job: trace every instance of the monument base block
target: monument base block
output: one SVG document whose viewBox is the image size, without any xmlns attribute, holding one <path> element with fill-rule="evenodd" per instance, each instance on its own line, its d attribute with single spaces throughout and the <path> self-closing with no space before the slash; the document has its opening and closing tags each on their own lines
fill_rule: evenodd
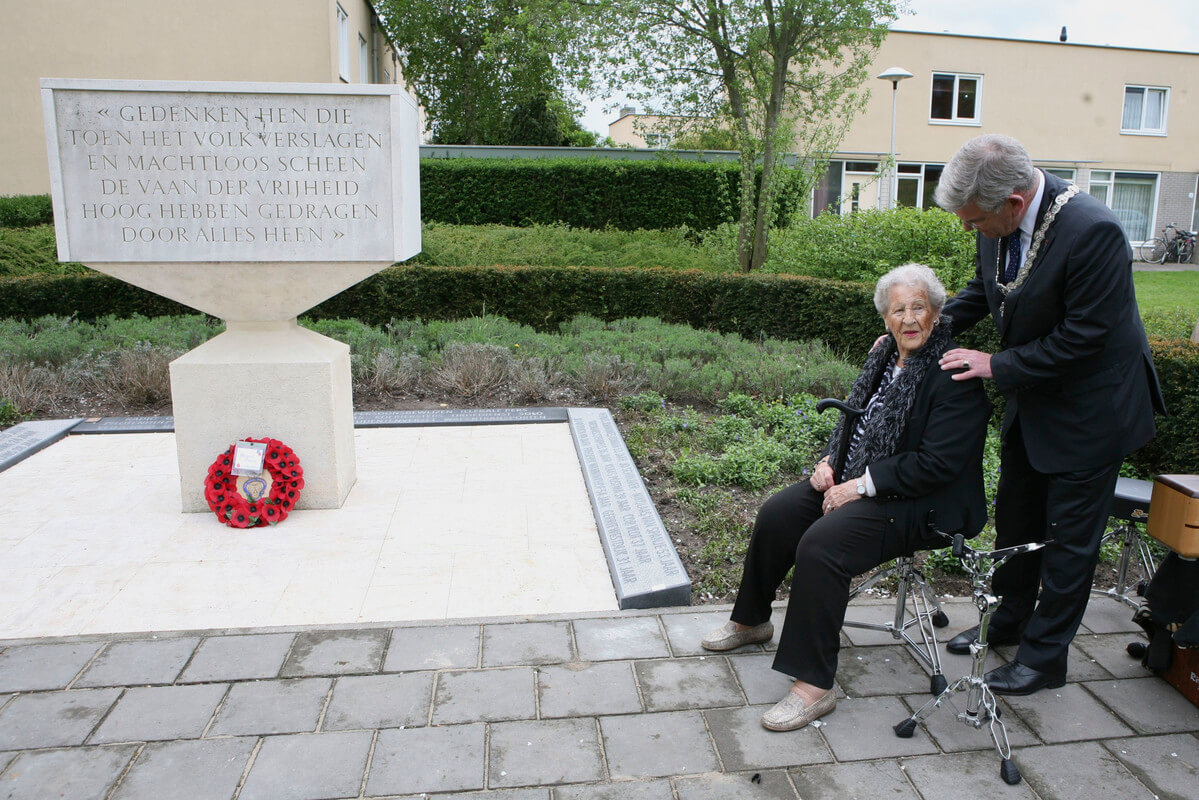
<svg viewBox="0 0 1199 800">
<path fill-rule="evenodd" d="M 306 481 L 297 509 L 340 508 L 356 479 L 349 346 L 301 327 L 293 320 L 274 322 L 228 322 L 226 331 L 170 363 L 170 371 L 183 512 L 209 511 L 203 493 L 203 481 L 214 458 L 233 442 L 246 437 L 273 437 L 292 447 L 300 459 Z"/>
</svg>

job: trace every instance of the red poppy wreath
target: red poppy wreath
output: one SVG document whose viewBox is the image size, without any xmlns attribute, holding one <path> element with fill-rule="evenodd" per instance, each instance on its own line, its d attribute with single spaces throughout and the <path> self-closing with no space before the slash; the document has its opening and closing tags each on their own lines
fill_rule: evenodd
<svg viewBox="0 0 1199 800">
<path fill-rule="evenodd" d="M 298 458 L 292 449 L 278 440 L 267 438 L 247 438 L 242 441 L 266 444 L 263 465 L 263 477 L 252 477 L 241 481 L 232 473 L 235 444 L 223 451 L 210 467 L 204 484 L 206 502 L 221 522 L 235 528 L 259 527 L 276 524 L 286 518 L 299 500 L 304 484 L 303 471 Z M 263 479 L 269 475 L 269 483 Z"/>
</svg>

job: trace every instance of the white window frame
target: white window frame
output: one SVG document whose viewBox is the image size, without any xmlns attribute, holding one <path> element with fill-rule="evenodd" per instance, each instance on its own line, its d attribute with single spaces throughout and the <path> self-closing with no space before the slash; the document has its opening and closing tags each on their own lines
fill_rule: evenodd
<svg viewBox="0 0 1199 800">
<path fill-rule="evenodd" d="M 1156 136 L 1162 137 L 1167 136 L 1170 95 L 1170 88 L 1165 86 L 1157 86 L 1137 84 L 1126 84 L 1121 99 L 1120 115 L 1121 123 L 1121 135 Z M 1140 127 L 1134 128 L 1124 128 L 1124 106 L 1130 89 L 1143 91 L 1143 98 L 1147 98 L 1150 92 L 1161 92 L 1163 96 L 1162 100 L 1161 123 L 1161 128 L 1145 128 L 1144 121 L 1148 103 L 1142 102 Z"/>
<path fill-rule="evenodd" d="M 938 125 L 966 126 L 981 127 L 983 91 L 983 74 L 965 73 L 943 70 L 935 70 L 930 74 L 929 95 L 929 124 Z M 951 115 L 949 119 L 936 118 L 932 116 L 932 95 L 935 85 L 935 81 L 938 76 L 952 76 L 954 80 L 953 101 Z M 958 116 L 958 104 L 960 80 L 964 78 L 976 81 L 975 116 L 971 118 L 963 118 Z"/>
<path fill-rule="evenodd" d="M 1162 173 L 1107 169 L 1091 169 L 1088 185 L 1088 194 L 1091 186 L 1102 185 L 1107 186 L 1106 200 L 1102 201 L 1111 209 L 1114 198 L 1114 191 L 1118 174 L 1133 175 L 1140 177 L 1152 177 L 1154 181 L 1154 191 L 1151 203 L 1151 211 L 1148 221 L 1148 234 L 1150 238 L 1154 237 L 1158 231 L 1156 216 L 1160 199 L 1162 180 Z M 1108 179 L 1095 180 L 1095 173 L 1107 174 Z M 1144 242 L 1130 239 L 1130 244 L 1136 246 Z"/>
<path fill-rule="evenodd" d="M 370 83 L 370 66 L 369 47 L 366 39 L 359 33 L 358 37 L 359 45 L 359 83 Z"/>
<path fill-rule="evenodd" d="M 346 83 L 350 83 L 350 54 L 349 19 L 347 13 L 339 2 L 336 6 L 337 22 L 339 74 L 340 79 Z"/>
</svg>

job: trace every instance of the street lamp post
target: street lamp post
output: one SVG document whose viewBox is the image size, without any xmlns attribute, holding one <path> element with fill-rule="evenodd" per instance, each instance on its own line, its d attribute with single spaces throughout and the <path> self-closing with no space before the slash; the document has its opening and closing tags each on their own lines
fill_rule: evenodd
<svg viewBox="0 0 1199 800">
<path fill-rule="evenodd" d="M 914 77 L 912 73 L 900 67 L 893 66 L 880 73 L 876 78 L 892 82 L 893 94 L 891 116 L 891 130 L 890 149 L 891 171 L 889 186 L 888 208 L 896 207 L 897 183 L 897 169 L 895 143 L 897 96 L 898 82 Z"/>
</svg>

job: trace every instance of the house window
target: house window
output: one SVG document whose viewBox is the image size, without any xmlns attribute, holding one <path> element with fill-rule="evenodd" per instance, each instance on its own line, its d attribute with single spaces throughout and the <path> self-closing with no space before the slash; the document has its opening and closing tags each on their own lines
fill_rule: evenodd
<svg viewBox="0 0 1199 800">
<path fill-rule="evenodd" d="M 645 138 L 646 144 L 648 148 L 662 149 L 670 147 L 672 135 L 664 133 L 646 133 Z"/>
<path fill-rule="evenodd" d="M 975 75 L 951 73 L 933 73 L 931 99 L 930 121 L 934 123 L 961 124 L 980 125 L 981 107 L 981 75 Z"/>
<path fill-rule="evenodd" d="M 348 83 L 350 79 L 350 47 L 348 15 L 341 5 L 337 4 L 338 51 L 339 55 L 339 75 L 342 80 Z"/>
<path fill-rule="evenodd" d="M 1152 238 L 1154 226 L 1154 210 L 1156 206 L 1158 175 L 1149 173 L 1116 172 L 1104 170 L 1091 170 L 1089 193 L 1110 207 L 1122 225 L 1130 241 L 1142 242 Z"/>
<path fill-rule="evenodd" d="M 1163 87 L 1125 86 L 1121 133 L 1147 135 L 1166 135 L 1169 89 Z"/>
<path fill-rule="evenodd" d="M 366 40 L 360 33 L 358 37 L 359 43 L 359 82 L 364 83 L 370 82 L 370 67 L 369 48 Z"/>
<path fill-rule="evenodd" d="M 1061 179 L 1072 183 L 1075 179 L 1075 170 L 1066 168 L 1043 168 L 1046 173 L 1051 174 Z"/>
</svg>

